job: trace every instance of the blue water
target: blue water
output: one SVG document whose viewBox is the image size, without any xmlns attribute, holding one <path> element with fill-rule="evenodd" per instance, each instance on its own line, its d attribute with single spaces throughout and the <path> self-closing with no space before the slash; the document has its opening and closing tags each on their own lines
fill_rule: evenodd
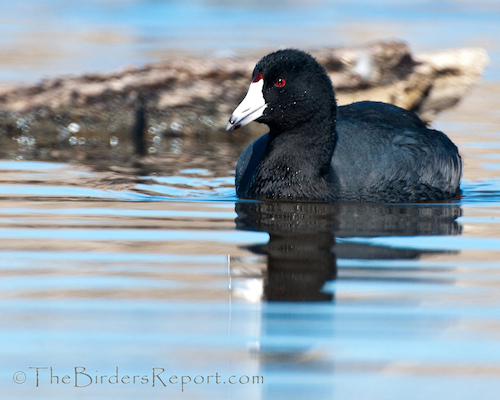
<svg viewBox="0 0 500 400">
<path fill-rule="evenodd" d="M 0 166 L 6 190 L 0 190 L 0 334 L 1 348 L 0 385 L 4 399 L 107 398 L 298 399 L 403 399 L 492 399 L 500 388 L 500 263 L 499 220 L 500 190 L 497 180 L 465 181 L 461 200 L 434 204 L 399 205 L 286 203 L 280 205 L 237 200 L 231 182 L 233 170 L 223 178 L 206 169 L 183 169 L 179 176 L 142 176 L 141 183 L 122 191 L 123 175 L 115 185 L 108 175 L 65 164 L 3 161 Z M 106 178 L 109 186 L 96 190 L 84 182 L 98 183 Z M 75 175 L 93 178 L 75 185 Z"/>
<path fill-rule="evenodd" d="M 58 0 L 20 0 L 0 3 L 0 47 L 3 57 L 0 61 L 0 82 L 17 81 L 34 81 L 46 76 L 115 70 L 130 64 L 138 66 L 174 56 L 191 55 L 214 56 L 236 55 L 249 52 L 261 56 L 262 52 L 282 47 L 298 47 L 310 49 L 326 46 L 350 46 L 376 40 L 399 39 L 406 41 L 417 51 L 476 46 L 486 48 L 492 61 L 484 77 L 489 80 L 498 80 L 500 76 L 499 28 L 500 12 L 497 2 L 492 0 L 435 2 L 431 1 L 401 2 L 387 0 L 375 2 L 365 1 L 338 1 L 330 0 L 281 2 L 277 1 L 151 1 L 131 0 L 123 1 L 97 0 L 82 2 L 69 2 Z"/>
</svg>

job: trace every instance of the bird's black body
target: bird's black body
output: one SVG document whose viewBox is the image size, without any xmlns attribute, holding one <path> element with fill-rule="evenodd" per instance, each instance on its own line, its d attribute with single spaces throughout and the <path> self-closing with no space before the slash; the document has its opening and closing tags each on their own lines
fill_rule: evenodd
<svg viewBox="0 0 500 400">
<path fill-rule="evenodd" d="M 262 92 L 266 107 L 257 121 L 269 125 L 270 132 L 250 144 L 239 158 L 236 171 L 236 189 L 238 197 L 256 199 L 334 201 L 407 202 L 451 199 L 459 193 L 462 163 L 456 147 L 442 132 L 430 129 L 413 113 L 389 104 L 369 101 L 337 107 L 331 82 L 325 71 L 309 54 L 296 50 L 282 50 L 264 57 L 255 68 L 254 77 L 262 72 Z M 286 82 L 281 88 L 276 85 Z"/>
</svg>

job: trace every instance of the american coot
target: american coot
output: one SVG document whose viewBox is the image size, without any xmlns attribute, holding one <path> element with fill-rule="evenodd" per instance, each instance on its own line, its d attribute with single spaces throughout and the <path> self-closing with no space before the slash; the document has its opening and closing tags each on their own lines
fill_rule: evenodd
<svg viewBox="0 0 500 400">
<path fill-rule="evenodd" d="M 300 50 L 288 49 L 271 53 L 260 60 L 254 69 L 252 82 L 246 96 L 231 116 L 226 129 L 233 130 L 254 120 L 268 125 L 270 131 L 249 145 L 239 157 L 236 172 L 236 189 L 238 197 L 249 199 L 339 201 L 406 202 L 449 199 L 459 194 L 462 163 L 456 147 L 444 133 L 428 128 L 414 113 L 387 103 L 365 101 L 337 107 L 331 82 L 323 67 L 310 55 Z"/>
</svg>

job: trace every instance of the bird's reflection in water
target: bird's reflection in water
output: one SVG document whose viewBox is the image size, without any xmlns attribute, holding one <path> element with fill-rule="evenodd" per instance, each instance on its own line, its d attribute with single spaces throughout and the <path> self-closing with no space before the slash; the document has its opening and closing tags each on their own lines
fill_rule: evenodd
<svg viewBox="0 0 500 400">
<path fill-rule="evenodd" d="M 268 301 L 331 301 L 333 294 L 321 292 L 325 282 L 335 279 L 337 275 L 336 258 L 373 259 L 414 259 L 425 253 L 437 252 L 404 248 L 398 248 L 340 241 L 335 242 L 335 238 L 392 236 L 456 235 L 461 233 L 460 225 L 455 221 L 461 214 L 460 205 L 446 203 L 436 204 L 387 205 L 368 203 L 339 203 L 335 204 L 296 202 L 253 202 L 241 201 L 236 204 L 237 217 L 236 222 L 237 229 L 269 232 L 270 239 L 267 244 L 246 247 L 254 253 L 267 255 L 267 272 L 264 282 L 264 298 Z"/>
</svg>

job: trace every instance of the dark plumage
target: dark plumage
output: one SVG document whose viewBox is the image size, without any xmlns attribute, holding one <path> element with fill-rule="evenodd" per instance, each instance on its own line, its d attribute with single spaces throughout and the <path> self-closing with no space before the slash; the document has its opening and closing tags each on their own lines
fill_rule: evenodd
<svg viewBox="0 0 500 400">
<path fill-rule="evenodd" d="M 368 101 L 337 107 L 331 82 L 323 67 L 311 56 L 301 51 L 288 49 L 267 55 L 256 65 L 248 94 L 230 118 L 227 129 L 235 129 L 253 120 L 267 124 L 271 131 L 249 145 L 239 158 L 236 171 L 236 191 L 239 198 L 287 200 L 402 202 L 451 199 L 459 193 L 462 164 L 456 146 L 441 132 L 430 129 L 413 113 L 390 104 Z"/>
</svg>

